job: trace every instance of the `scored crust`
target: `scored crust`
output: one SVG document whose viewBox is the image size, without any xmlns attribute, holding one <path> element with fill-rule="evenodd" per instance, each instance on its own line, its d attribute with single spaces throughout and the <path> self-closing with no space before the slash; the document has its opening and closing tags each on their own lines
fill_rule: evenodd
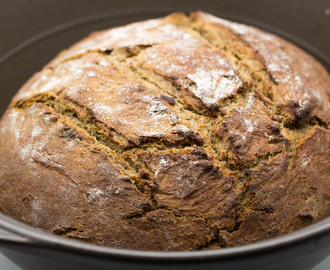
<svg viewBox="0 0 330 270">
<path fill-rule="evenodd" d="M 194 250 L 235 246 L 265 239 L 296 230 L 330 215 L 330 133 L 328 127 L 330 116 L 330 77 L 323 67 L 310 56 L 292 44 L 280 38 L 252 27 L 231 22 L 197 11 L 188 17 L 181 13 L 94 33 L 61 53 L 24 85 L 13 99 L 0 124 L 0 211 L 31 225 L 62 236 L 112 247 L 145 250 Z"/>
</svg>

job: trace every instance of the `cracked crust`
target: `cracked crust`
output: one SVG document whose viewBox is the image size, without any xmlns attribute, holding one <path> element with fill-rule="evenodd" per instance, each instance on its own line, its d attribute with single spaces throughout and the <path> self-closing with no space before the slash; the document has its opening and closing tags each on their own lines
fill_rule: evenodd
<svg viewBox="0 0 330 270">
<path fill-rule="evenodd" d="M 160 19 L 146 21 L 95 33 L 60 54 L 21 88 L 0 122 L 0 208 L 3 212 L 31 225 L 62 236 L 107 246 L 130 249 L 171 251 L 209 249 L 246 244 L 296 230 L 330 215 L 330 188 L 329 184 L 330 134 L 328 130 L 329 112 L 329 75 L 316 61 L 293 45 L 279 38 L 251 27 L 229 22 L 198 11 L 189 17 L 179 13 Z"/>
</svg>

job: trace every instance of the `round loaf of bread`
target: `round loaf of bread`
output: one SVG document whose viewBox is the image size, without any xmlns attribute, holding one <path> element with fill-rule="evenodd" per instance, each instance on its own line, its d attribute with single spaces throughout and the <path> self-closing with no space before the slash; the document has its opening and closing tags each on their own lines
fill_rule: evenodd
<svg viewBox="0 0 330 270">
<path fill-rule="evenodd" d="M 231 22 L 200 12 L 187 16 L 179 12 L 160 19 L 155 19 L 94 33 L 61 53 L 24 85 L 13 99 L 0 124 L 0 211 L 30 225 L 61 236 L 117 248 L 142 250 L 173 251 L 211 249 L 245 244 L 266 239 L 293 231 L 330 216 L 330 133 L 328 126 L 330 115 L 330 76 L 317 61 L 294 45 L 278 37 L 249 26 Z"/>
</svg>

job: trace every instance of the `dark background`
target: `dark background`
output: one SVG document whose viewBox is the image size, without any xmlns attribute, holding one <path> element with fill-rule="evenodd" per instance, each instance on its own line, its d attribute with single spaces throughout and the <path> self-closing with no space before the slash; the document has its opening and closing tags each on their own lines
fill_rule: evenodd
<svg viewBox="0 0 330 270">
<path fill-rule="evenodd" d="M 175 10 L 194 10 L 201 9 L 211 12 L 221 12 L 229 16 L 245 18 L 253 20 L 260 23 L 264 23 L 292 34 L 297 37 L 324 52 L 330 54 L 330 0 L 271 0 L 253 0 L 245 1 L 225 0 L 209 1 L 205 0 L 193 1 L 168 0 L 164 1 L 132 0 L 113 1 L 105 0 L 17 0 L 0 0 L 0 35 L 1 39 L 0 54 L 2 56 L 13 48 L 32 37 L 40 33 L 56 26 L 102 13 L 110 12 L 114 10 L 121 10 L 139 8 L 145 9 L 154 7 L 158 8 L 165 7 Z M 322 26 L 326 17 L 327 27 Z M 329 9 L 327 17 L 326 12 L 327 7 Z"/>
</svg>

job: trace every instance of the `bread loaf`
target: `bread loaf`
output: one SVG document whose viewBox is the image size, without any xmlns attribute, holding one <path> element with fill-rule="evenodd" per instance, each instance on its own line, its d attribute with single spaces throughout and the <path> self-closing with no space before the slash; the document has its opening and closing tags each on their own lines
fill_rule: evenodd
<svg viewBox="0 0 330 270">
<path fill-rule="evenodd" d="M 94 33 L 61 53 L 24 85 L 13 99 L 0 123 L 0 211 L 30 225 L 61 236 L 111 247 L 140 250 L 173 251 L 210 249 L 242 245 L 288 233 L 330 216 L 330 132 L 328 126 L 330 115 L 330 77 L 326 70 L 312 57 L 294 45 L 276 36 L 249 26 L 227 21 L 202 12 L 197 12 L 187 16 L 178 12 L 163 18 L 150 20 Z"/>
</svg>

